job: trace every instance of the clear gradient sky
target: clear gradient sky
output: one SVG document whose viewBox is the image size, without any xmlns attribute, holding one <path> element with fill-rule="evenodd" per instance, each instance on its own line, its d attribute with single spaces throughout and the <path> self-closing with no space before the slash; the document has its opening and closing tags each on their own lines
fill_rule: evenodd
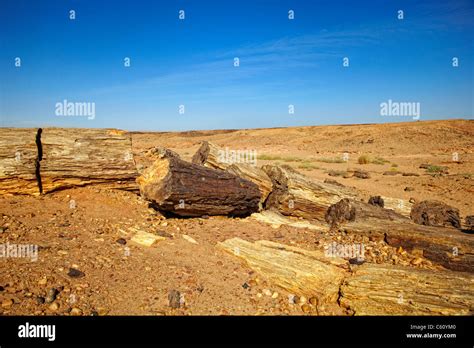
<svg viewBox="0 0 474 348">
<path fill-rule="evenodd" d="M 358 1 L 328 0 L 155 0 L 102 1 L 98 0 L 0 0 L 0 126 L 31 127 L 107 127 L 131 130 L 178 130 L 248 128 L 309 125 L 413 121 L 405 117 L 380 116 L 380 103 L 389 100 L 421 103 L 421 119 L 473 118 L 474 0 L 439 1 L 387 0 Z M 55 104 L 64 100 L 75 102 L 95 102 L 96 117 L 59 117 L 55 115 Z M 69 10 L 76 10 L 76 20 L 69 20 Z M 131 67 L 124 67 L 124 57 L 131 57 Z M 459 67 L 452 67 L 452 57 L 459 57 Z M 288 20 L 289 9 L 295 10 L 295 20 Z M 179 20 L 177 12 L 185 9 L 185 20 Z M 288 104 L 295 105 L 295 114 L 288 114 Z M 404 10 L 404 20 L 398 20 L 398 10 Z M 15 57 L 21 57 L 21 67 L 15 67 Z M 234 67 L 234 57 L 240 57 L 240 67 Z M 349 58 L 349 67 L 342 66 L 344 56 Z M 185 114 L 179 114 L 178 105 L 185 105 Z"/>
</svg>

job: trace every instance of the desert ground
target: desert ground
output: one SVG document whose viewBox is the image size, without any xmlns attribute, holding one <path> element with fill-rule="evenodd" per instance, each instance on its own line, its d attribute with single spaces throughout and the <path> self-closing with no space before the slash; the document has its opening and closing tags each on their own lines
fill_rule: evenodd
<svg viewBox="0 0 474 348">
<path fill-rule="evenodd" d="M 138 192 L 104 189 L 93 185 L 60 190 L 36 197 L 25 195 L 3 195 L 0 199 L 0 243 L 35 244 L 40 246 L 37 262 L 22 258 L 0 258 L 0 314 L 5 315 L 319 315 L 350 315 L 355 314 L 336 302 L 317 306 L 312 298 L 295 300 L 293 294 L 275 285 L 240 259 L 215 247 L 217 243 L 236 237 L 249 241 L 268 240 L 309 250 L 319 250 L 330 242 L 362 243 L 366 245 L 366 262 L 377 264 L 399 264 L 416 269 L 443 270 L 443 267 L 412 253 L 363 236 L 300 228 L 284 224 L 275 226 L 250 217 L 233 218 L 220 216 L 192 218 L 168 218 L 155 209 Z M 458 209 L 463 222 L 465 217 L 474 213 L 474 122 L 470 120 L 445 120 L 407 123 L 178 132 L 132 132 L 133 155 L 138 166 L 146 167 L 150 164 L 146 152 L 159 145 L 177 152 L 185 160 L 190 160 L 203 140 L 234 150 L 257 150 L 258 166 L 266 164 L 285 164 L 316 181 L 330 179 L 355 189 L 365 200 L 376 194 L 409 201 L 438 200 Z M 164 237 L 162 241 L 146 248 L 129 240 L 136 231 L 144 231 Z M 368 172 L 368 179 L 347 175 L 357 169 Z M 179 305 L 170 305 L 173 290 L 179 292 Z M 81 274 L 71 274 L 70 268 L 80 270 Z"/>
</svg>

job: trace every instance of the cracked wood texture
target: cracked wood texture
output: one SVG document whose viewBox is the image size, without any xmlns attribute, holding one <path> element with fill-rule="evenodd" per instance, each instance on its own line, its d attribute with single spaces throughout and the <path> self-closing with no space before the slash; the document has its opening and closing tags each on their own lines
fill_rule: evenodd
<svg viewBox="0 0 474 348">
<path fill-rule="evenodd" d="M 327 211 L 325 217 L 326 222 L 333 226 L 343 223 L 353 221 L 361 221 L 372 218 L 384 220 L 407 222 L 411 222 L 408 218 L 398 213 L 393 210 L 384 208 L 359 201 L 345 198 L 330 206 Z"/>
<path fill-rule="evenodd" d="M 137 173 L 131 150 L 131 135 L 124 131 L 109 129 L 80 129 L 44 128 L 41 137 L 43 157 L 40 163 L 40 171 L 43 193 L 47 193 L 59 189 L 77 186 L 82 186 L 94 184 L 106 188 L 114 188 L 130 190 L 137 190 L 138 186 L 135 181 Z M 7 194 L 29 194 L 38 195 L 39 191 L 35 175 L 35 163 L 37 156 L 37 148 L 35 144 L 37 129 L 1 128 L 0 133 L 0 192 Z M 21 153 L 19 161 L 16 153 Z"/>
<path fill-rule="evenodd" d="M 363 221 L 356 221 L 347 223 L 340 226 L 339 229 L 347 233 L 353 233 L 385 240 L 386 243 L 394 247 L 401 247 L 407 250 L 421 250 L 425 258 L 446 268 L 457 271 L 474 272 L 474 235 L 465 233 L 453 228 L 434 227 L 418 225 L 411 222 L 402 222 L 378 219 L 367 219 Z"/>
<path fill-rule="evenodd" d="M 355 315 L 474 315 L 474 278 L 472 274 L 446 271 L 434 271 L 401 266 L 365 264 L 356 267 L 351 277 L 346 278 L 341 287 L 340 305 L 353 311 Z"/>
<path fill-rule="evenodd" d="M 331 303 L 336 304 L 356 315 L 472 315 L 474 310 L 474 278 L 472 274 L 459 272 L 420 269 L 408 266 L 365 264 L 358 266 L 349 266 L 345 259 L 328 257 L 320 250 L 311 251 L 283 244 L 262 240 L 251 243 L 236 237 L 217 244 L 217 247 L 245 261 L 248 266 L 269 282 L 299 296 L 318 297 L 318 314 L 333 314 L 326 310 Z"/>
<path fill-rule="evenodd" d="M 252 182 L 225 171 L 208 168 L 200 165 L 187 162 L 177 157 L 161 154 L 151 166 L 144 170 L 142 174 L 137 180 L 142 196 L 156 204 L 159 210 L 180 216 L 193 217 L 205 215 L 222 215 L 237 216 L 248 215 L 258 210 L 260 198 L 260 192 L 257 185 Z"/>
<path fill-rule="evenodd" d="M 305 296 L 309 298 L 314 296 L 318 298 L 318 305 L 337 302 L 339 289 L 343 279 L 348 272 L 348 262 L 340 258 L 327 257 L 322 250 L 311 251 L 265 240 L 257 241 L 253 243 L 237 238 L 232 238 L 218 244 L 218 247 L 231 254 L 244 260 L 253 270 L 257 272 L 268 281 L 298 296 Z"/>
<path fill-rule="evenodd" d="M 325 214 L 330 205 L 335 204 L 343 198 L 353 198 L 357 195 L 348 188 L 325 183 L 310 179 L 288 166 L 265 165 L 261 168 L 266 172 L 273 182 L 273 190 L 270 194 L 266 202 L 266 208 L 273 208 L 285 215 L 301 217 L 312 220 L 325 221 Z"/>
<path fill-rule="evenodd" d="M 224 151 L 222 148 L 208 141 L 204 141 L 193 157 L 192 160 L 193 163 L 202 165 L 209 168 L 225 170 L 240 177 L 253 182 L 257 185 L 261 193 L 260 206 L 260 210 L 262 210 L 265 201 L 272 190 L 272 181 L 262 169 L 247 163 L 228 163 L 220 159 L 220 151 Z"/>
<path fill-rule="evenodd" d="M 39 191 L 35 174 L 35 163 L 38 153 L 35 141 L 36 139 L 37 129 L 28 128 L 0 128 L 0 194 L 39 194 Z"/>
</svg>

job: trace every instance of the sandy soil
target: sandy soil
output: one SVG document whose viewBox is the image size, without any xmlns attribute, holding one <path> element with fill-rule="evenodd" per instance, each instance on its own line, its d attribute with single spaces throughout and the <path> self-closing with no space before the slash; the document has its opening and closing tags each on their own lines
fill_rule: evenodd
<svg viewBox="0 0 474 348">
<path fill-rule="evenodd" d="M 249 218 L 233 219 L 222 217 L 187 219 L 166 219 L 135 193 L 86 187 L 60 191 L 40 197 L 18 196 L 0 196 L 0 244 L 35 244 L 40 246 L 37 262 L 22 258 L 0 258 L 0 313 L 4 315 L 80 314 L 85 315 L 227 315 L 318 314 L 314 308 L 291 303 L 290 294 L 267 283 L 243 263 L 215 247 L 216 243 L 235 236 L 251 241 L 264 239 L 300 246 L 307 249 L 317 249 L 332 241 L 363 242 L 372 250 L 367 257 L 367 262 L 394 263 L 392 256 L 399 253 L 381 242 L 346 235 L 341 236 L 284 226 L 277 229 Z M 458 208 L 462 217 L 474 214 L 474 121 L 454 120 L 377 125 L 330 126 L 248 130 L 169 133 L 134 133 L 132 138 L 137 164 L 146 165 L 145 151 L 155 146 L 164 146 L 176 151 L 185 159 L 190 159 L 204 139 L 233 150 L 256 150 L 260 158 L 257 164 L 276 163 L 289 164 L 306 175 L 319 179 L 334 179 L 347 186 L 355 187 L 364 196 L 381 195 L 414 200 L 436 199 Z M 166 239 L 149 248 L 134 244 L 129 238 L 138 230 L 165 235 Z M 343 178 L 343 172 L 357 168 L 369 171 L 370 179 Z M 181 308 L 174 309 L 169 306 L 168 295 L 171 290 L 177 290 L 183 295 Z M 418 167 L 423 163 L 447 168 L 447 173 L 432 172 Z M 404 252 L 398 262 L 408 265 L 415 256 Z M 420 176 L 382 175 L 387 171 L 415 173 Z M 359 164 L 358 159 L 362 154 L 379 163 Z M 72 267 L 84 273 L 81 277 L 71 277 L 68 273 Z M 350 314 L 336 306 L 327 310 L 335 314 Z M 415 267 L 437 268 L 426 260 Z M 349 153 L 349 161 L 340 163 L 344 153 Z M 198 244 L 190 243 L 182 235 L 191 236 Z M 459 161 L 453 161 L 453 153 L 457 153 Z M 51 289 L 56 289 L 57 295 L 51 297 Z"/>
</svg>

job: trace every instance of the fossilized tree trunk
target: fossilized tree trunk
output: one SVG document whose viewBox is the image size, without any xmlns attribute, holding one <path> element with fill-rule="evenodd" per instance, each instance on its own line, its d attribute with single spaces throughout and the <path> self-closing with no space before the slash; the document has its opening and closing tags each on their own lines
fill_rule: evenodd
<svg viewBox="0 0 474 348">
<path fill-rule="evenodd" d="M 290 167 L 286 166 L 265 165 L 262 169 L 266 172 L 273 182 L 273 189 L 266 202 L 266 207 L 275 209 L 284 215 L 288 215 L 323 221 L 327 210 L 329 206 L 337 202 L 343 198 L 352 198 L 356 195 L 350 189 L 312 180 L 297 172 Z"/>
<path fill-rule="evenodd" d="M 314 296 L 318 298 L 320 304 L 337 301 L 339 288 L 348 268 L 347 261 L 339 258 L 326 257 L 323 251 L 310 251 L 295 247 L 263 240 L 252 243 L 238 238 L 233 238 L 218 244 L 218 247 L 246 261 L 250 267 L 256 271 L 268 281 L 296 295 L 310 297 Z"/>
<path fill-rule="evenodd" d="M 410 267 L 368 264 L 356 267 L 352 276 L 345 279 L 341 287 L 341 295 L 340 302 L 341 306 L 351 309 L 355 315 L 472 315 L 474 311 L 474 277 L 470 274 L 458 272 L 423 270 Z"/>
<path fill-rule="evenodd" d="M 247 215 L 257 211 L 260 198 L 259 187 L 250 181 L 243 179 L 225 171 L 207 168 L 201 165 L 193 164 L 182 160 L 177 157 L 164 154 L 155 161 L 153 165 L 146 169 L 138 179 L 141 194 L 147 199 L 155 202 L 160 210 L 182 216 L 223 215 L 230 215 L 234 216 Z"/>
<path fill-rule="evenodd" d="M 425 226 L 416 224 L 409 219 L 391 210 L 352 200 L 344 199 L 330 207 L 326 215 L 326 220 L 333 228 L 337 227 L 343 231 L 383 239 L 391 246 L 403 248 L 409 250 L 417 249 L 422 251 L 424 257 L 447 268 L 459 271 L 474 272 L 474 235 L 465 233 L 453 228 Z"/>
<path fill-rule="evenodd" d="M 408 218 L 390 209 L 386 209 L 379 206 L 374 205 L 351 199 L 345 198 L 330 206 L 326 212 L 325 219 L 330 225 L 335 225 L 352 221 L 363 221 L 367 219 L 375 219 L 405 222 L 411 222 Z"/>
<path fill-rule="evenodd" d="M 31 194 L 36 195 L 64 188 L 94 184 L 102 187 L 132 190 L 138 189 L 135 181 L 137 174 L 131 150 L 131 138 L 129 133 L 123 131 L 107 129 L 82 129 L 46 128 L 41 131 L 33 129 L 0 128 L 0 193 L 11 194 Z"/>
<path fill-rule="evenodd" d="M 227 161 L 225 155 L 224 157 L 225 150 L 210 142 L 204 141 L 193 157 L 192 160 L 193 163 L 202 165 L 209 168 L 225 170 L 247 180 L 251 181 L 258 186 L 261 194 L 260 207 L 262 209 L 264 203 L 272 189 L 272 181 L 264 171 L 256 166 L 256 163 L 242 163 L 231 157 Z"/>
<path fill-rule="evenodd" d="M 358 266 L 349 266 L 348 261 L 335 257 L 329 257 L 321 250 L 306 250 L 301 248 L 263 240 L 252 243 L 238 238 L 234 238 L 218 243 L 218 247 L 246 262 L 248 266 L 269 282 L 299 296 L 314 297 L 318 299 L 318 314 L 333 314 L 324 310 L 326 304 L 337 304 L 356 315 L 472 315 L 474 310 L 473 275 L 468 273 L 421 269 L 408 266 L 365 264 Z"/>
</svg>

